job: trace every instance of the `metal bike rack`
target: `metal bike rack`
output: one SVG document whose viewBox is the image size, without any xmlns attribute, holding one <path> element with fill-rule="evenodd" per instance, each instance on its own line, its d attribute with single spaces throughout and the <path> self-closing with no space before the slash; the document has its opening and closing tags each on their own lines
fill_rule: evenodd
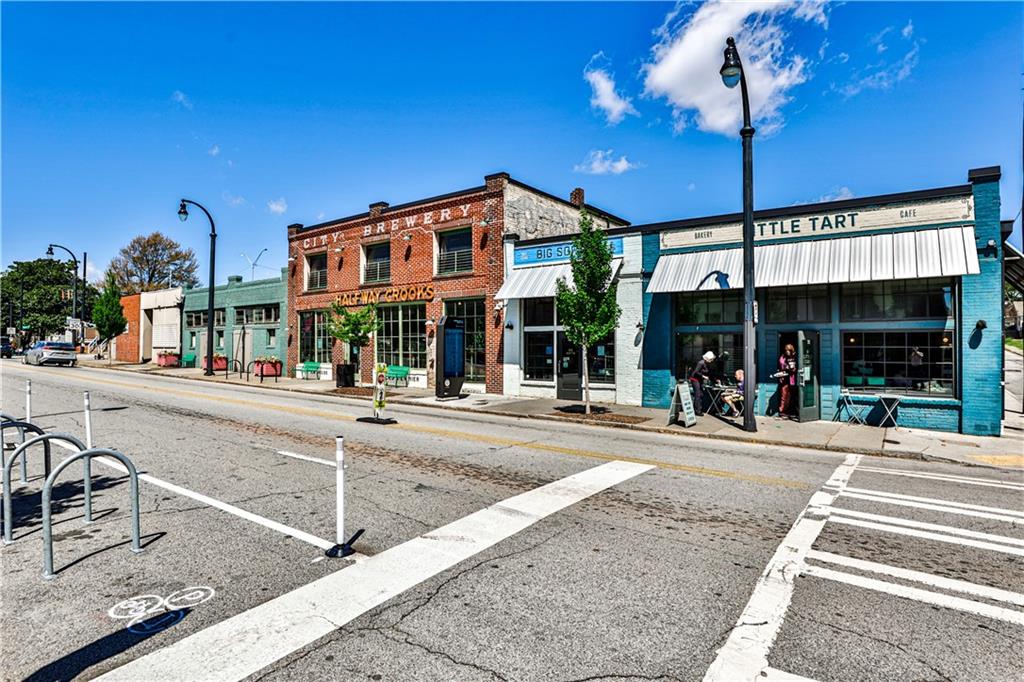
<svg viewBox="0 0 1024 682">
<path fill-rule="evenodd" d="M 3 441 L 3 430 L 10 428 L 14 428 L 18 430 L 22 441 L 20 447 L 24 447 L 26 443 L 25 436 L 25 431 L 29 431 L 41 436 L 46 433 L 39 427 L 26 421 L 4 421 L 0 423 L 0 441 Z M 51 460 L 49 442 L 45 443 L 45 457 L 44 462 L 45 470 L 45 474 L 49 475 L 51 468 L 50 464 Z M 27 483 L 27 463 L 25 458 L 22 458 L 21 473 L 21 483 Z M 0 454 L 0 458 L 6 466 L 6 454 Z"/>
<path fill-rule="evenodd" d="M 143 552 L 140 543 L 139 500 L 138 474 L 132 462 L 127 456 L 110 449 L 96 448 L 75 453 L 61 462 L 46 479 L 42 492 L 44 563 L 42 578 L 49 580 L 56 577 L 53 570 L 51 504 L 52 486 L 60 473 L 78 459 L 85 459 L 87 463 L 94 457 L 106 456 L 117 460 L 127 469 L 130 479 L 130 488 L 132 523 L 132 542 L 131 551 L 137 554 Z"/>
<path fill-rule="evenodd" d="M 24 462 L 28 448 L 35 444 L 40 443 L 44 445 L 47 461 L 50 456 L 50 441 L 55 440 L 67 442 L 77 447 L 80 452 L 88 449 L 81 441 L 72 435 L 64 433 L 42 434 L 22 444 L 16 449 L 9 460 L 4 464 L 2 485 L 3 495 L 3 544 L 11 544 L 13 540 L 13 521 L 11 481 L 12 468 L 16 459 L 21 456 Z M 84 467 L 85 523 L 92 522 L 91 489 L 91 466 L 87 458 Z M 47 464 L 47 476 L 51 472 Z"/>
<path fill-rule="evenodd" d="M 254 374 L 255 363 L 255 359 L 254 361 L 250 361 L 246 367 L 245 372 L 246 381 L 249 382 L 250 374 Z M 280 376 L 280 372 L 279 372 L 273 376 L 275 384 L 277 383 Z M 261 385 L 265 377 L 262 373 L 259 376 Z"/>
</svg>

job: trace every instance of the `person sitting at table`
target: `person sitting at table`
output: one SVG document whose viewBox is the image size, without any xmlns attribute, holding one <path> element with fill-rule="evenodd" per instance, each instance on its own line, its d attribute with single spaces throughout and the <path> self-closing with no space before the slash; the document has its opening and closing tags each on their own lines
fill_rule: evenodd
<svg viewBox="0 0 1024 682">
<path fill-rule="evenodd" d="M 703 390 L 705 385 L 709 378 L 711 371 L 711 365 L 714 361 L 716 356 L 712 351 L 707 351 L 697 363 L 691 372 L 688 378 L 693 389 L 694 399 L 694 409 L 697 416 L 704 416 L 703 403 Z"/>
<path fill-rule="evenodd" d="M 737 369 L 734 374 L 737 383 L 735 387 L 729 389 L 724 392 L 722 398 L 728 409 L 730 414 L 737 416 L 740 414 L 740 407 L 743 403 L 744 395 L 744 373 L 743 369 Z"/>
</svg>

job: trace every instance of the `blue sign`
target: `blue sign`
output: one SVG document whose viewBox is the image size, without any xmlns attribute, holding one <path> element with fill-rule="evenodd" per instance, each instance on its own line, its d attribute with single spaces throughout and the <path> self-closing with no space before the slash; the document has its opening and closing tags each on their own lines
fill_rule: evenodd
<svg viewBox="0 0 1024 682">
<path fill-rule="evenodd" d="M 534 246 L 516 248 L 514 254 L 514 265 L 518 266 L 533 265 L 568 261 L 575 250 L 572 242 L 560 242 L 562 243 L 545 244 Z M 621 257 L 623 253 L 623 237 L 618 237 L 607 238 L 613 257 Z"/>
<path fill-rule="evenodd" d="M 444 328 L 444 366 L 443 371 L 445 377 L 459 377 L 465 375 L 465 324 L 463 319 L 449 319 Z"/>
</svg>

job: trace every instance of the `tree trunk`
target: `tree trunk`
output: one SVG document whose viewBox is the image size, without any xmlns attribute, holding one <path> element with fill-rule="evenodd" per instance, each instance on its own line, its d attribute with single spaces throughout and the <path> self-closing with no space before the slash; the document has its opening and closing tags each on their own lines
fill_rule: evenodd
<svg viewBox="0 0 1024 682">
<path fill-rule="evenodd" d="M 585 414 L 589 415 L 591 413 L 590 394 L 589 369 L 588 364 L 588 358 L 589 354 L 587 345 L 582 345 L 583 355 L 583 374 L 585 401 Z"/>
</svg>

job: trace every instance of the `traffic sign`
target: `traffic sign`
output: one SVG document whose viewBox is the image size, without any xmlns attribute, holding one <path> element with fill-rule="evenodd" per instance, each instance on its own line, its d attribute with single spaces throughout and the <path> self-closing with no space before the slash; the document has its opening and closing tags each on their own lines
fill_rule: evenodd
<svg viewBox="0 0 1024 682">
<path fill-rule="evenodd" d="M 6 335 L 9 336 L 14 336 L 16 333 L 16 328 L 14 327 L 7 327 L 6 330 Z"/>
</svg>

